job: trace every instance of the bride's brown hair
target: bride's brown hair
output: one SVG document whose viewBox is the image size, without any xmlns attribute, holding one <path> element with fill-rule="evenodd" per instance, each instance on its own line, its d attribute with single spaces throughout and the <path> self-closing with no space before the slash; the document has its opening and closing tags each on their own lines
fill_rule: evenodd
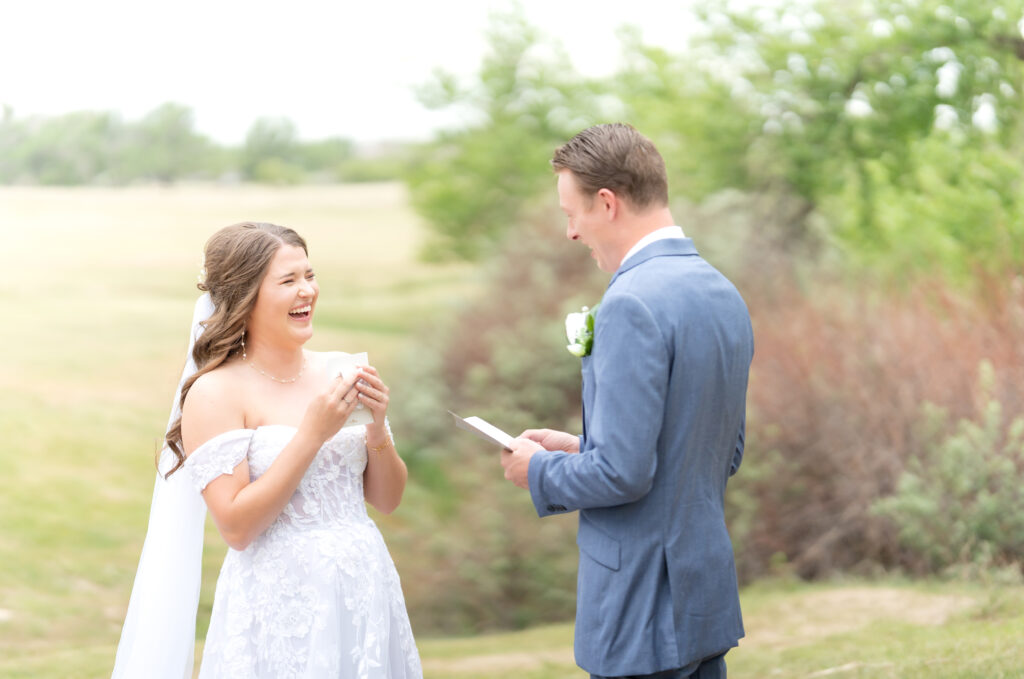
<svg viewBox="0 0 1024 679">
<path fill-rule="evenodd" d="M 192 355 L 197 371 L 182 384 L 179 406 L 183 408 L 189 390 L 198 378 L 216 368 L 233 356 L 241 353 L 246 324 L 256 302 L 260 286 L 272 259 L 283 244 L 300 247 L 308 254 L 308 247 L 300 235 L 290 228 L 264 222 L 244 222 L 219 229 L 206 243 L 204 256 L 205 280 L 198 284 L 199 289 L 209 293 L 214 307 L 212 315 L 202 323 L 204 330 L 195 342 Z M 165 444 L 177 459 L 174 465 L 167 473 L 167 478 L 181 467 L 185 459 L 181 435 L 180 415 L 166 433 Z"/>
</svg>

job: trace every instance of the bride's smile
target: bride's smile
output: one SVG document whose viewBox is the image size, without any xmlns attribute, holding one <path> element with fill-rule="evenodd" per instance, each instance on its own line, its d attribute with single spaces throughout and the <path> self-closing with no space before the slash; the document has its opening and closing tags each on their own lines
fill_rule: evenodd
<svg viewBox="0 0 1024 679">
<path fill-rule="evenodd" d="M 253 345 L 265 349 L 269 346 L 298 348 L 312 337 L 312 320 L 319 293 L 319 287 L 313 270 L 303 249 L 295 246 L 284 245 L 275 254 L 261 283 L 256 301 L 247 328 Z"/>
<path fill-rule="evenodd" d="M 301 320 L 310 320 L 312 307 L 310 304 L 305 304 L 289 311 L 289 315 L 292 319 Z"/>
</svg>

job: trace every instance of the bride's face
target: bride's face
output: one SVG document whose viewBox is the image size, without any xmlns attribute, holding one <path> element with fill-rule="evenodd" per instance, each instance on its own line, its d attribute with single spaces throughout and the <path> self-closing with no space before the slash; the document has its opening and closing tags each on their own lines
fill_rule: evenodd
<svg viewBox="0 0 1024 679">
<path fill-rule="evenodd" d="M 319 292 L 319 288 L 305 252 L 299 247 L 285 244 L 280 247 L 271 261 L 260 287 L 256 302 L 247 325 L 250 335 L 261 342 L 276 344 L 303 344 L 312 337 L 312 318 Z"/>
</svg>

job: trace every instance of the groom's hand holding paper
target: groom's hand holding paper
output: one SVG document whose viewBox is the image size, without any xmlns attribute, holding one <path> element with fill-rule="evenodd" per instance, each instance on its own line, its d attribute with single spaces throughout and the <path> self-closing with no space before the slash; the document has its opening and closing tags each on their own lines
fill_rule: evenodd
<svg viewBox="0 0 1024 679">
<path fill-rule="evenodd" d="M 529 469 L 530 461 L 534 454 L 545 449 L 542 445 L 531 439 L 519 437 L 513 440 L 509 448 L 501 452 L 501 463 L 505 471 L 504 477 L 518 487 L 529 490 Z"/>
<path fill-rule="evenodd" d="M 528 439 L 536 442 L 546 450 L 553 451 L 562 451 L 568 453 L 579 453 L 580 440 L 578 436 L 565 432 L 548 429 L 529 429 L 520 434 L 519 438 Z"/>
<path fill-rule="evenodd" d="M 575 454 L 579 453 L 580 440 L 577 436 L 564 432 L 548 429 L 528 429 L 514 439 L 509 450 L 503 451 L 501 462 L 505 472 L 504 477 L 515 485 L 523 489 L 529 490 L 529 468 L 532 457 L 540 450 L 559 451 L 570 454 Z"/>
</svg>

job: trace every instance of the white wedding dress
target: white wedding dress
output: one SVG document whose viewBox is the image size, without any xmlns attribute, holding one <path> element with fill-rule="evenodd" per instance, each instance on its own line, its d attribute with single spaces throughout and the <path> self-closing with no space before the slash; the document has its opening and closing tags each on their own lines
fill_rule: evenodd
<svg viewBox="0 0 1024 679">
<path fill-rule="evenodd" d="M 219 576 L 199 679 L 350 679 L 421 679 L 422 671 L 397 573 L 380 533 L 365 511 L 362 477 L 367 461 L 364 426 L 343 428 L 321 448 L 284 511 L 267 530 L 242 551 L 229 549 Z M 297 430 L 285 424 L 224 432 L 198 447 L 186 460 L 186 469 L 198 491 L 221 474 L 229 474 L 245 458 L 253 481 L 264 473 Z"/>
</svg>

